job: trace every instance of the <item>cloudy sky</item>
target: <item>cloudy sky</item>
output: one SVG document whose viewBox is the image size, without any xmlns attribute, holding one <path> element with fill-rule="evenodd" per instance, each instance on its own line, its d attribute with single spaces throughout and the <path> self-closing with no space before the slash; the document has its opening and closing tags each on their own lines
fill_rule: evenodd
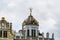
<svg viewBox="0 0 60 40">
<path fill-rule="evenodd" d="M 32 7 L 33 9 L 32 15 L 39 21 L 39 26 L 40 24 L 39 29 L 40 31 L 45 33 L 46 36 L 46 32 L 49 32 L 50 34 L 50 38 L 51 36 L 51 35 L 54 31 L 55 36 L 55 40 L 59 40 L 60 38 L 60 0 L 0 0 L 0 19 L 2 16 L 6 18 L 7 21 L 12 22 L 12 25 L 14 26 L 12 26 L 14 30 L 18 31 L 19 30 L 23 28 L 21 28 L 22 26 L 21 27 L 22 23 L 24 20 L 25 19 L 29 16 L 29 8 Z"/>
</svg>

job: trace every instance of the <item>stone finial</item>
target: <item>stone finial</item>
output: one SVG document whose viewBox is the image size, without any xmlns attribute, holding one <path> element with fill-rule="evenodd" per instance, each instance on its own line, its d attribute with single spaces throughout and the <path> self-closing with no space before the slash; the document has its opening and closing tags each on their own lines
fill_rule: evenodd
<svg viewBox="0 0 60 40">
<path fill-rule="evenodd" d="M 52 33 L 52 38 L 54 38 L 54 33 Z"/>
<path fill-rule="evenodd" d="M 32 14 L 32 8 L 30 8 L 30 17 Z"/>
<path fill-rule="evenodd" d="M 49 38 L 49 32 L 46 33 L 46 38 Z"/>
<path fill-rule="evenodd" d="M 3 20 L 5 20 L 5 17 L 0 18 Z"/>
</svg>

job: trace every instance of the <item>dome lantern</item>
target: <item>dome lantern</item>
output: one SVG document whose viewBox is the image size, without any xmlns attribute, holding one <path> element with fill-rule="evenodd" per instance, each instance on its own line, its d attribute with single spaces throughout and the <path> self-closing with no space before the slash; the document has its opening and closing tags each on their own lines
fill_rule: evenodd
<svg viewBox="0 0 60 40">
<path fill-rule="evenodd" d="M 5 17 L 0 18 L 3 20 L 5 20 Z"/>
</svg>

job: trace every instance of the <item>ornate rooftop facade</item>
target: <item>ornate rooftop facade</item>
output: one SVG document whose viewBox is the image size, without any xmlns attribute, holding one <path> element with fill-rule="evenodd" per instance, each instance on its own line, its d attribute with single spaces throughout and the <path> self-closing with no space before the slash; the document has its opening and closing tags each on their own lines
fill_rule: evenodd
<svg viewBox="0 0 60 40">
<path fill-rule="evenodd" d="M 2 17 L 0 21 L 0 40 L 54 40 L 54 33 L 52 33 L 52 37 L 50 39 L 49 36 L 49 32 L 46 33 L 46 37 L 45 38 L 43 31 L 41 34 L 39 28 L 39 23 L 32 15 L 32 9 L 30 7 L 30 14 L 27 19 L 24 20 L 22 24 L 22 30 L 19 30 L 17 34 L 13 29 L 12 31 L 12 23 L 8 22 L 7 21 L 5 18 L 6 17 Z"/>
</svg>

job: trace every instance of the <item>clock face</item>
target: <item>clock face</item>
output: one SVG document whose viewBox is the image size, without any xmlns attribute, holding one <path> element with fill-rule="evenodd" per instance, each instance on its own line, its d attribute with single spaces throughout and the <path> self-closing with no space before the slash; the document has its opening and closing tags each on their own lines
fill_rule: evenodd
<svg viewBox="0 0 60 40">
<path fill-rule="evenodd" d="M 2 23 L 3 28 L 4 27 L 4 23 Z"/>
</svg>

